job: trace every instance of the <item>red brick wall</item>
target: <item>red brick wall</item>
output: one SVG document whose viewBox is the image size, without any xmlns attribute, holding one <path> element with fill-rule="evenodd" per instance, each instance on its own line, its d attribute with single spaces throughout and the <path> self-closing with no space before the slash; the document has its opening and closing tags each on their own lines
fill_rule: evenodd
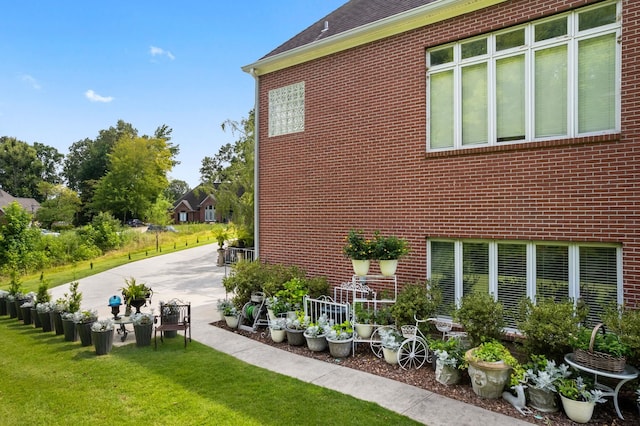
<svg viewBox="0 0 640 426">
<path fill-rule="evenodd" d="M 326 275 L 334 285 L 351 279 L 350 262 L 340 254 L 344 236 L 350 228 L 391 233 L 408 238 L 413 252 L 399 264 L 398 275 L 401 283 L 425 279 L 427 236 L 621 243 L 624 251 L 625 301 L 640 305 L 640 146 L 637 133 L 640 128 L 639 28 L 640 2 L 623 1 L 622 133 L 605 137 L 531 143 L 444 153 L 426 154 L 426 105 L 425 50 L 432 46 L 535 19 L 594 1 L 509 1 L 489 9 L 376 42 L 260 77 L 260 149 L 259 154 L 260 256 L 265 261 L 301 265 L 312 275 Z M 305 80 L 305 132 L 268 138 L 268 90 Z"/>
</svg>

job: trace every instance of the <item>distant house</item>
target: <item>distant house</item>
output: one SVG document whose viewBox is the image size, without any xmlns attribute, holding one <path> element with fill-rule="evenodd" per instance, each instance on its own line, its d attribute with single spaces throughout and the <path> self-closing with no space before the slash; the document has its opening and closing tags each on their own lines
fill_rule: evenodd
<svg viewBox="0 0 640 426">
<path fill-rule="evenodd" d="M 178 224 L 185 223 L 205 223 L 220 222 L 224 220 L 220 215 L 216 214 L 215 207 L 215 197 L 200 185 L 185 194 L 180 199 L 175 202 L 172 210 L 174 223 Z"/>
<path fill-rule="evenodd" d="M 640 114 L 638 99 L 640 92 L 640 1 L 553 0 L 538 2 L 529 0 L 351 0 L 255 62 L 242 68 L 256 79 L 256 224 L 256 255 L 266 262 L 297 264 L 312 274 L 325 275 L 334 285 L 351 279 L 351 265 L 340 253 L 349 228 L 399 235 L 409 240 L 412 252 L 401 261 L 397 277 L 404 283 L 427 278 L 441 285 L 445 305 L 455 305 L 470 291 L 487 291 L 512 310 L 523 296 L 583 299 L 595 318 L 605 306 L 620 304 L 640 306 Z"/>
<path fill-rule="evenodd" d="M 6 207 L 13 202 L 16 202 L 21 205 L 21 207 L 29 213 L 35 214 L 40 207 L 39 202 L 32 198 L 28 198 L 14 197 L 5 191 L 0 188 L 0 216 L 4 216 L 4 212 Z"/>
</svg>

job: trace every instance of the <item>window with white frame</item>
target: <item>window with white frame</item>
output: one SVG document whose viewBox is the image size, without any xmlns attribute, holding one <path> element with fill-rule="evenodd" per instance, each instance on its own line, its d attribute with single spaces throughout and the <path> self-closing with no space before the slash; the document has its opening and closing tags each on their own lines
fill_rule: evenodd
<svg viewBox="0 0 640 426">
<path fill-rule="evenodd" d="M 180 212 L 179 213 L 179 221 L 182 222 L 187 222 L 188 218 L 187 216 L 187 212 L 183 211 L 182 211 Z"/>
<path fill-rule="evenodd" d="M 275 89 L 269 91 L 269 137 L 304 131 L 305 121 L 305 82 L 301 82 Z"/>
<path fill-rule="evenodd" d="M 443 302 L 438 313 L 449 315 L 464 295 L 474 292 L 488 292 L 504 305 L 506 326 L 516 328 L 514 313 L 523 297 L 535 300 L 541 298 L 553 298 L 558 301 L 582 299 L 589 307 L 588 322 L 598 322 L 606 307 L 615 306 L 622 303 L 622 248 L 616 245 L 593 245 L 555 242 L 485 241 L 447 240 L 428 240 L 428 279 L 442 289 Z"/>
<path fill-rule="evenodd" d="M 205 221 L 208 222 L 213 222 L 215 219 L 215 211 L 213 206 L 211 205 L 207 205 L 205 208 Z"/>
<path fill-rule="evenodd" d="M 433 151 L 497 145 L 509 143 L 609 133 L 620 130 L 620 108 L 619 85 L 621 52 L 618 41 L 620 34 L 620 3 L 611 1 L 487 35 L 431 49 L 427 52 L 428 106 L 428 150 Z"/>
</svg>

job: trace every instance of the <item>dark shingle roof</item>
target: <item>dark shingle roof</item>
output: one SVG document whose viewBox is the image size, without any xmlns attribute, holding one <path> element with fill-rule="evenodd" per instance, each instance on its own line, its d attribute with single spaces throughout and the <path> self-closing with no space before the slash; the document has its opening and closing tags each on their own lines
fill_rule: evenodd
<svg viewBox="0 0 640 426">
<path fill-rule="evenodd" d="M 345 32 L 398 14 L 436 1 L 438 0 L 350 0 L 345 4 L 272 51 L 263 57 L 263 59 L 272 56 Z M 325 27 L 325 21 L 327 30 L 323 31 Z"/>
</svg>

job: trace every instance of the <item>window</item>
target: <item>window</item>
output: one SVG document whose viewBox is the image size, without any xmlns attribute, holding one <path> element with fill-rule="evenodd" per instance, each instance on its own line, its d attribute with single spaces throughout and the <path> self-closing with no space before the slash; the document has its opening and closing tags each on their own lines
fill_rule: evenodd
<svg viewBox="0 0 640 426">
<path fill-rule="evenodd" d="M 180 212 L 179 213 L 179 221 L 182 222 L 187 222 L 187 212 L 183 211 L 182 211 Z"/>
<path fill-rule="evenodd" d="M 269 91 L 269 137 L 304 131 L 305 119 L 305 83 L 301 82 Z"/>
<path fill-rule="evenodd" d="M 205 221 L 207 222 L 211 222 L 215 221 L 215 211 L 213 206 L 211 205 L 207 205 L 205 208 Z"/>
<path fill-rule="evenodd" d="M 607 2 L 518 27 L 459 42 L 453 45 L 441 46 L 427 52 L 428 74 L 428 150 L 443 150 L 598 134 L 619 130 L 620 103 L 618 82 L 620 75 L 620 49 L 617 41 L 622 27 L 617 18 L 620 6 L 618 2 Z"/>
<path fill-rule="evenodd" d="M 580 298 L 589 306 L 588 321 L 593 324 L 597 322 L 607 306 L 615 306 L 622 303 L 621 247 L 610 245 L 592 245 L 568 243 L 493 241 L 474 241 L 458 240 L 452 241 L 428 240 L 428 280 L 439 285 L 443 294 L 443 303 L 439 309 L 439 314 L 449 315 L 464 295 L 474 292 L 488 292 L 504 305 L 506 325 L 511 328 L 516 328 L 514 312 L 522 298 L 527 297 L 533 300 L 550 297 L 560 301 L 570 298 L 576 301 Z"/>
</svg>

